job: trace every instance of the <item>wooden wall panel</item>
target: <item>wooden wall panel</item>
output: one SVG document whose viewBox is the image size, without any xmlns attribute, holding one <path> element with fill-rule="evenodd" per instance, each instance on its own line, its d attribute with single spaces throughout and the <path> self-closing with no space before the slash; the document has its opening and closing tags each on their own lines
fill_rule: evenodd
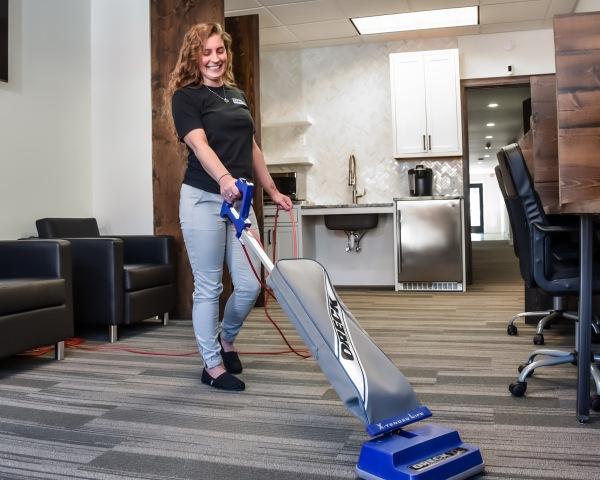
<svg viewBox="0 0 600 480">
<path fill-rule="evenodd" d="M 176 244 L 178 293 L 177 310 L 173 313 L 179 318 L 191 318 L 193 280 L 179 224 L 178 210 L 179 194 L 186 163 L 185 147 L 177 141 L 170 128 L 163 105 L 163 94 L 167 84 L 168 75 L 174 67 L 184 34 L 192 25 L 202 22 L 224 22 L 224 0 L 151 0 L 150 14 L 151 33 L 152 108 L 154 228 L 155 233 L 174 235 Z"/>
<path fill-rule="evenodd" d="M 245 15 L 225 18 L 225 29 L 232 37 L 233 63 L 233 72 L 237 86 L 245 93 L 256 129 L 255 136 L 258 145 L 261 145 L 260 89 L 259 25 L 259 15 Z M 257 217 L 258 225 L 252 225 L 253 230 L 258 232 L 262 240 L 263 222 L 263 189 L 256 186 L 253 202 L 253 207 Z M 228 276 L 224 280 L 224 288 L 220 304 L 222 312 L 225 302 L 232 290 L 232 284 Z M 260 306 L 264 304 L 263 295 L 260 295 L 256 305 Z"/>
<path fill-rule="evenodd" d="M 254 122 L 256 131 L 255 138 L 259 146 L 261 145 L 260 89 L 260 67 L 259 44 L 259 15 L 246 15 L 242 16 L 226 17 L 225 22 L 225 29 L 232 36 L 233 44 L 233 70 L 237 86 L 245 93 Z M 263 195 L 262 189 L 257 187 L 255 194 L 253 206 L 259 222 L 259 230 L 262 235 L 262 223 L 263 217 L 262 213 Z"/>
<path fill-rule="evenodd" d="M 558 170 L 558 140 L 556 94 L 556 80 L 555 75 L 531 76 L 532 121 L 533 145 L 533 167 L 532 175 L 534 179 L 535 187 L 541 199 L 544 208 L 547 213 L 559 213 L 558 184 L 559 177 Z"/>
<path fill-rule="evenodd" d="M 600 23 L 600 12 L 589 13 L 557 16 L 554 20 L 554 30 L 556 58 L 557 104 L 558 128 L 559 184 L 561 210 L 577 213 L 595 213 L 600 211 Z"/>
</svg>

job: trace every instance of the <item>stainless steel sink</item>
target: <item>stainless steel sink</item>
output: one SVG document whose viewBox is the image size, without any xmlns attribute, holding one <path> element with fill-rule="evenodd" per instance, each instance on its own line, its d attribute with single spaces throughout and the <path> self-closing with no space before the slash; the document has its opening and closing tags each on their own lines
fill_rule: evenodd
<svg viewBox="0 0 600 480">
<path fill-rule="evenodd" d="M 363 214 L 344 214 L 324 215 L 325 224 L 327 228 L 333 230 L 356 231 L 366 230 L 375 228 L 378 223 L 378 213 L 365 213 Z"/>
</svg>

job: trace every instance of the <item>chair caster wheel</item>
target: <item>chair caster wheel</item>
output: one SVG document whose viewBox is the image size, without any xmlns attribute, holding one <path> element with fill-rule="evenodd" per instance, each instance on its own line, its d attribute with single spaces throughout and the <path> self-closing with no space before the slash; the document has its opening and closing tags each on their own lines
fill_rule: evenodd
<svg viewBox="0 0 600 480">
<path fill-rule="evenodd" d="M 536 345 L 544 345 L 544 338 L 543 334 L 535 334 L 533 338 L 533 344 Z"/>
<path fill-rule="evenodd" d="M 520 373 L 529 365 L 526 363 L 519 365 L 518 370 L 519 374 Z M 531 370 L 527 376 L 527 378 L 528 378 L 532 376 L 534 372 L 534 370 Z"/>
<path fill-rule="evenodd" d="M 593 411 L 598 412 L 600 411 L 600 395 L 596 394 L 592 396 L 590 402 L 590 407 Z"/>
<path fill-rule="evenodd" d="M 507 333 L 509 336 L 513 336 L 517 335 L 518 331 L 518 328 L 513 324 L 509 324 L 507 327 Z"/>
<path fill-rule="evenodd" d="M 516 397 L 521 397 L 525 394 L 527 387 L 527 383 L 525 382 L 521 382 L 517 381 L 516 383 L 511 383 L 509 387 L 509 390 L 512 395 Z"/>
</svg>

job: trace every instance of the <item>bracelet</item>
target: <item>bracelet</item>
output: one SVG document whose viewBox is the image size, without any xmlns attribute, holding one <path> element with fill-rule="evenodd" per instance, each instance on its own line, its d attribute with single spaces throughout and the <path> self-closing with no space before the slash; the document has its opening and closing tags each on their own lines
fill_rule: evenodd
<svg viewBox="0 0 600 480">
<path fill-rule="evenodd" d="M 228 172 L 222 175 L 218 178 L 217 182 L 220 184 L 220 180 L 224 177 L 228 175 L 230 176 L 232 175 Z"/>
</svg>

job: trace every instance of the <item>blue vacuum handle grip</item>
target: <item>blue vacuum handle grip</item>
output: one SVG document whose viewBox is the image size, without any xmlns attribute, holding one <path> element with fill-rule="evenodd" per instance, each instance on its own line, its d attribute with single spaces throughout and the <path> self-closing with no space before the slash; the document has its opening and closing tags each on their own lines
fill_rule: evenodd
<svg viewBox="0 0 600 480">
<path fill-rule="evenodd" d="M 239 239 L 243 231 L 243 230 L 251 226 L 251 222 L 247 218 L 250 212 L 251 204 L 253 198 L 254 184 L 243 178 L 238 178 L 235 183 L 242 196 L 241 201 L 241 208 L 239 213 L 233 208 L 233 204 L 231 204 L 226 201 L 223 202 L 220 214 L 221 217 L 229 219 L 236 228 L 236 235 Z"/>
</svg>

